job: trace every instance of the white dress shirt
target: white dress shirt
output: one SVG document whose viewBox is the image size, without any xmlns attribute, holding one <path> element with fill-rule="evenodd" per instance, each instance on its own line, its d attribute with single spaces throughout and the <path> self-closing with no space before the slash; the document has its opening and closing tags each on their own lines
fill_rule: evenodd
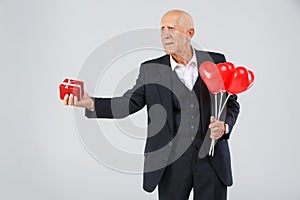
<svg viewBox="0 0 300 200">
<path fill-rule="evenodd" d="M 198 73 L 197 62 L 194 48 L 193 51 L 193 55 L 191 59 L 188 63 L 187 65 L 180 64 L 175 61 L 170 54 L 170 62 L 172 70 L 173 71 L 175 70 L 176 73 L 179 78 L 190 91 L 194 90 L 193 89 L 193 87 L 198 77 Z"/>
</svg>

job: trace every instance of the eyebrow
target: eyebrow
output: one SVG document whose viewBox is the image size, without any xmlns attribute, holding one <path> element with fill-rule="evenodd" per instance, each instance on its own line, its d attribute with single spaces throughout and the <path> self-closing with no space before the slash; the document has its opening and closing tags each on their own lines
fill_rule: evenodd
<svg viewBox="0 0 300 200">
<path fill-rule="evenodd" d="M 167 27 L 169 29 L 174 29 L 176 27 L 174 26 L 169 25 L 167 26 L 161 26 L 162 29 Z"/>
</svg>

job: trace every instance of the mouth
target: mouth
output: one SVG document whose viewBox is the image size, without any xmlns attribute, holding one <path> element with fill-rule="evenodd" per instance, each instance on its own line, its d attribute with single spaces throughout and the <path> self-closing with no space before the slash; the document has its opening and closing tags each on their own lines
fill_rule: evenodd
<svg viewBox="0 0 300 200">
<path fill-rule="evenodd" d="M 166 45 L 170 45 L 175 44 L 173 42 L 169 42 L 167 43 L 163 43 Z"/>
</svg>

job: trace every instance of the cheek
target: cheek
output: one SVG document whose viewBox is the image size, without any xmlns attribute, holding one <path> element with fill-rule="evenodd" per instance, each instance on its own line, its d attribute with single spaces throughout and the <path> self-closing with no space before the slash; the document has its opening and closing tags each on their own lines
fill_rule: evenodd
<svg viewBox="0 0 300 200">
<path fill-rule="evenodd" d="M 182 34 L 176 34 L 176 40 L 178 43 L 179 44 L 185 44 L 186 42 L 186 37 Z"/>
<path fill-rule="evenodd" d="M 179 37 L 177 40 L 177 45 L 181 47 L 187 44 L 186 43 L 186 42 L 184 38 L 183 37 Z"/>
</svg>

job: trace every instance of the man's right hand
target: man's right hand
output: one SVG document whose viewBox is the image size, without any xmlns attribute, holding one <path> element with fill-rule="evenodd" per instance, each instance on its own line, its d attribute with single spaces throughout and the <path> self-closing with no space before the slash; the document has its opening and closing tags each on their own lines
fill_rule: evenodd
<svg viewBox="0 0 300 200">
<path fill-rule="evenodd" d="M 82 98 L 78 101 L 78 97 L 71 94 L 70 95 L 66 94 L 64 97 L 64 105 L 69 105 L 79 107 L 83 107 L 87 109 L 92 110 L 94 109 L 94 102 L 92 98 L 85 92 Z"/>
</svg>

